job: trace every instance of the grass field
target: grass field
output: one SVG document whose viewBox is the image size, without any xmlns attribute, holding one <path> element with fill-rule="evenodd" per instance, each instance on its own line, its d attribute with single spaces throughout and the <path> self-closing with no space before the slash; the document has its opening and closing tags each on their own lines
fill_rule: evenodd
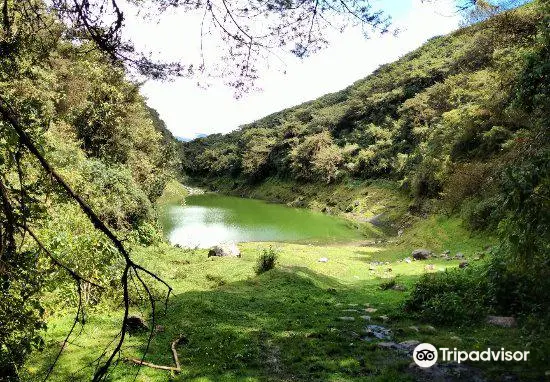
<svg viewBox="0 0 550 382">
<path fill-rule="evenodd" d="M 109 376 L 112 381 L 292 381 L 386 381 L 413 380 L 407 369 L 412 360 L 410 356 L 378 347 L 375 341 L 364 340 L 366 324 L 378 324 L 393 330 L 393 341 L 415 340 L 463 350 L 484 349 L 490 346 L 522 350 L 526 344 L 519 330 L 490 327 L 483 323 L 461 327 L 434 327 L 427 322 L 409 317 L 403 312 L 402 305 L 419 277 L 426 272 L 439 272 L 458 267 L 459 261 L 438 258 L 408 263 L 403 261 L 415 248 L 424 247 L 439 253 L 447 249 L 453 254 L 461 251 L 473 265 L 475 255 L 494 242 L 490 237 L 472 235 L 462 227 L 460 220 L 441 216 L 432 216 L 417 222 L 400 237 L 384 244 L 321 246 L 280 243 L 240 243 L 242 258 L 207 258 L 207 250 L 191 250 L 173 247 L 167 244 L 146 248 L 134 248 L 133 255 L 137 262 L 160 275 L 172 285 L 174 292 L 165 315 L 160 301 L 157 305 L 156 325 L 162 325 L 153 338 L 145 360 L 160 365 L 173 365 L 170 343 L 183 334 L 186 343 L 177 348 L 182 370 L 180 374 L 133 365 L 121 360 L 128 357 L 141 358 L 147 342 L 147 333 L 129 337 L 123 348 L 120 361 Z M 88 380 L 94 369 L 91 365 L 120 329 L 122 310 L 113 302 L 106 302 L 88 312 L 86 325 L 72 337 L 58 362 L 51 379 L 55 381 Z M 49 316 L 45 352 L 35 354 L 25 366 L 27 380 L 39 380 L 60 348 L 72 321 L 72 312 L 65 310 Z M 507 370 L 527 376 L 531 375 L 530 364 L 486 364 L 480 365 L 489 376 L 498 379 Z M 254 269 L 258 256 L 271 246 L 279 255 L 276 268 L 257 276 Z M 142 316 L 151 324 L 151 312 L 134 305 L 131 313 Z M 405 290 L 382 290 L 381 285 L 392 279 Z M 172 203 L 177 198 L 178 188 L 173 184 L 173 192 L 164 197 Z M 321 257 L 327 257 L 329 262 L 318 262 Z"/>
</svg>

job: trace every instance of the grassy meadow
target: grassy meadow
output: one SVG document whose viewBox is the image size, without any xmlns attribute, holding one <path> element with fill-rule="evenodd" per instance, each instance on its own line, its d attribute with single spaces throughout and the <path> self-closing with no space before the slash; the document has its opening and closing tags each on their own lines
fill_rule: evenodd
<svg viewBox="0 0 550 382">
<path fill-rule="evenodd" d="M 398 239 L 386 243 L 369 241 L 347 245 L 320 246 L 283 243 L 239 243 L 242 258 L 207 258 L 207 250 L 177 248 L 167 244 L 133 248 L 134 260 L 163 277 L 175 289 L 164 314 L 159 286 L 155 333 L 144 360 L 160 365 L 173 366 L 170 342 L 182 335 L 186 338 L 177 350 L 183 371 L 179 374 L 130 364 L 124 358 L 142 358 L 147 342 L 147 333 L 131 335 L 124 345 L 119 361 L 109 377 L 114 381 L 356 381 L 367 380 L 380 381 L 415 380 L 407 371 L 412 359 L 406 354 L 379 348 L 376 341 L 364 340 L 367 324 L 379 324 L 392 330 L 395 341 L 416 340 L 440 346 L 480 349 L 493 345 L 523 350 L 524 343 L 519 330 L 490 327 L 481 322 L 473 326 L 435 327 L 428 322 L 410 317 L 403 312 L 403 303 L 420 276 L 428 272 L 439 272 L 458 267 L 460 260 L 433 259 L 408 263 L 404 261 L 417 246 L 424 246 L 439 254 L 448 249 L 453 255 L 461 251 L 473 266 L 483 260 L 473 260 L 493 242 L 492 238 L 472 235 L 462 227 L 460 220 L 441 216 L 432 216 L 416 223 Z M 52 381 L 87 380 L 97 358 L 119 330 L 122 310 L 112 303 L 106 302 L 88 311 L 86 324 L 71 337 L 51 377 Z M 72 313 L 68 310 L 54 313 L 49 317 L 45 352 L 35 354 L 26 364 L 25 373 L 30 381 L 41 377 L 59 350 L 72 323 Z M 278 255 L 276 268 L 256 276 L 254 270 L 258 256 L 271 247 Z M 172 182 L 161 199 L 161 203 L 177 203 L 178 185 Z M 151 311 L 135 305 L 131 313 L 143 316 L 151 327 Z M 501 376 L 503 364 L 484 364 L 487 373 Z M 529 365 L 515 365 L 523 375 L 528 375 Z M 382 288 L 389 282 L 396 282 L 399 290 Z M 319 262 L 320 257 L 328 257 L 328 262 Z"/>
</svg>

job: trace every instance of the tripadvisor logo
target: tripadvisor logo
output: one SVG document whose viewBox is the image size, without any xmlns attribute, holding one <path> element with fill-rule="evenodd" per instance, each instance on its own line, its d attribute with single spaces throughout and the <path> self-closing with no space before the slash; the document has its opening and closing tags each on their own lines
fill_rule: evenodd
<svg viewBox="0 0 550 382">
<path fill-rule="evenodd" d="M 438 357 L 438 353 L 436 348 L 432 345 L 428 343 L 424 343 L 417 345 L 413 352 L 413 358 L 416 364 L 421 367 L 425 368 L 433 366 L 437 361 Z"/>
<path fill-rule="evenodd" d="M 452 349 L 448 348 L 439 348 L 439 352 L 441 352 L 441 361 L 453 361 L 459 363 L 467 361 L 527 361 L 529 351 L 506 351 L 503 347 L 499 350 L 493 350 L 489 348 L 483 351 L 461 351 L 456 348 Z M 424 343 L 417 345 L 413 352 L 413 358 L 415 363 L 419 366 L 425 368 L 433 366 L 438 361 L 438 350 L 432 345 L 428 343 Z"/>
</svg>

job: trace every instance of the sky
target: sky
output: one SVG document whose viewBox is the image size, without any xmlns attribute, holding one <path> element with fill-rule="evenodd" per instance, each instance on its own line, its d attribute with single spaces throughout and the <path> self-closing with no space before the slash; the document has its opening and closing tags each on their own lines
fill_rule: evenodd
<svg viewBox="0 0 550 382">
<path fill-rule="evenodd" d="M 178 78 L 169 82 L 149 80 L 144 83 L 141 90 L 149 105 L 157 110 L 171 132 L 177 137 L 188 140 L 204 134 L 225 133 L 272 113 L 341 89 L 368 75 L 381 65 L 395 60 L 418 47 L 431 37 L 448 33 L 458 28 L 460 17 L 454 10 L 452 0 L 440 0 L 433 2 L 423 2 L 419 0 L 372 0 L 373 7 L 385 10 L 392 18 L 392 26 L 400 29 L 398 36 L 373 34 L 366 40 L 360 29 L 349 28 L 343 33 L 330 33 L 329 47 L 305 59 L 298 59 L 290 54 L 282 55 L 279 59 L 271 58 L 268 66 L 264 65 L 259 72 L 260 78 L 257 84 L 261 90 L 252 91 L 237 99 L 232 88 L 228 87 L 221 78 L 208 79 L 208 86 L 197 86 L 197 78 Z M 153 57 L 171 61 L 189 62 L 198 59 L 200 50 L 200 29 L 201 15 L 172 10 L 155 18 L 155 22 L 144 22 L 141 18 L 127 15 L 126 28 L 138 48 L 152 52 Z"/>
</svg>

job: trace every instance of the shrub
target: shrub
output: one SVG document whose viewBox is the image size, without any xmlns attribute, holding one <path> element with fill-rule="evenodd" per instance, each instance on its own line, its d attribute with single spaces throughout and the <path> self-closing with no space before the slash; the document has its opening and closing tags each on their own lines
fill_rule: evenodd
<svg viewBox="0 0 550 382">
<path fill-rule="evenodd" d="M 550 290 L 550 280 L 547 273 L 545 278 L 538 272 L 533 272 L 529 270 L 523 270 L 507 260 L 501 253 L 500 256 L 494 257 L 488 265 L 485 273 L 488 285 L 488 293 L 491 298 L 490 303 L 498 312 L 506 315 L 513 314 L 530 314 L 542 317 L 548 317 L 550 306 L 550 295 L 547 290 Z"/>
<path fill-rule="evenodd" d="M 467 200 L 462 204 L 461 214 L 468 227 L 473 230 L 478 230 L 495 229 L 502 218 L 502 214 L 499 208 L 502 203 L 502 195 L 498 194 L 491 197 L 487 197 L 483 199 L 473 198 Z"/>
<path fill-rule="evenodd" d="M 465 323 L 479 318 L 485 313 L 488 300 L 486 293 L 486 284 L 478 269 L 456 270 L 424 275 L 416 284 L 411 295 L 405 304 L 405 311 L 413 313 L 425 321 L 443 325 Z"/>
<path fill-rule="evenodd" d="M 258 275 L 268 271 L 275 267 L 278 255 L 276 251 L 270 246 L 269 249 L 264 249 L 262 253 L 257 260 L 255 271 Z"/>
</svg>

